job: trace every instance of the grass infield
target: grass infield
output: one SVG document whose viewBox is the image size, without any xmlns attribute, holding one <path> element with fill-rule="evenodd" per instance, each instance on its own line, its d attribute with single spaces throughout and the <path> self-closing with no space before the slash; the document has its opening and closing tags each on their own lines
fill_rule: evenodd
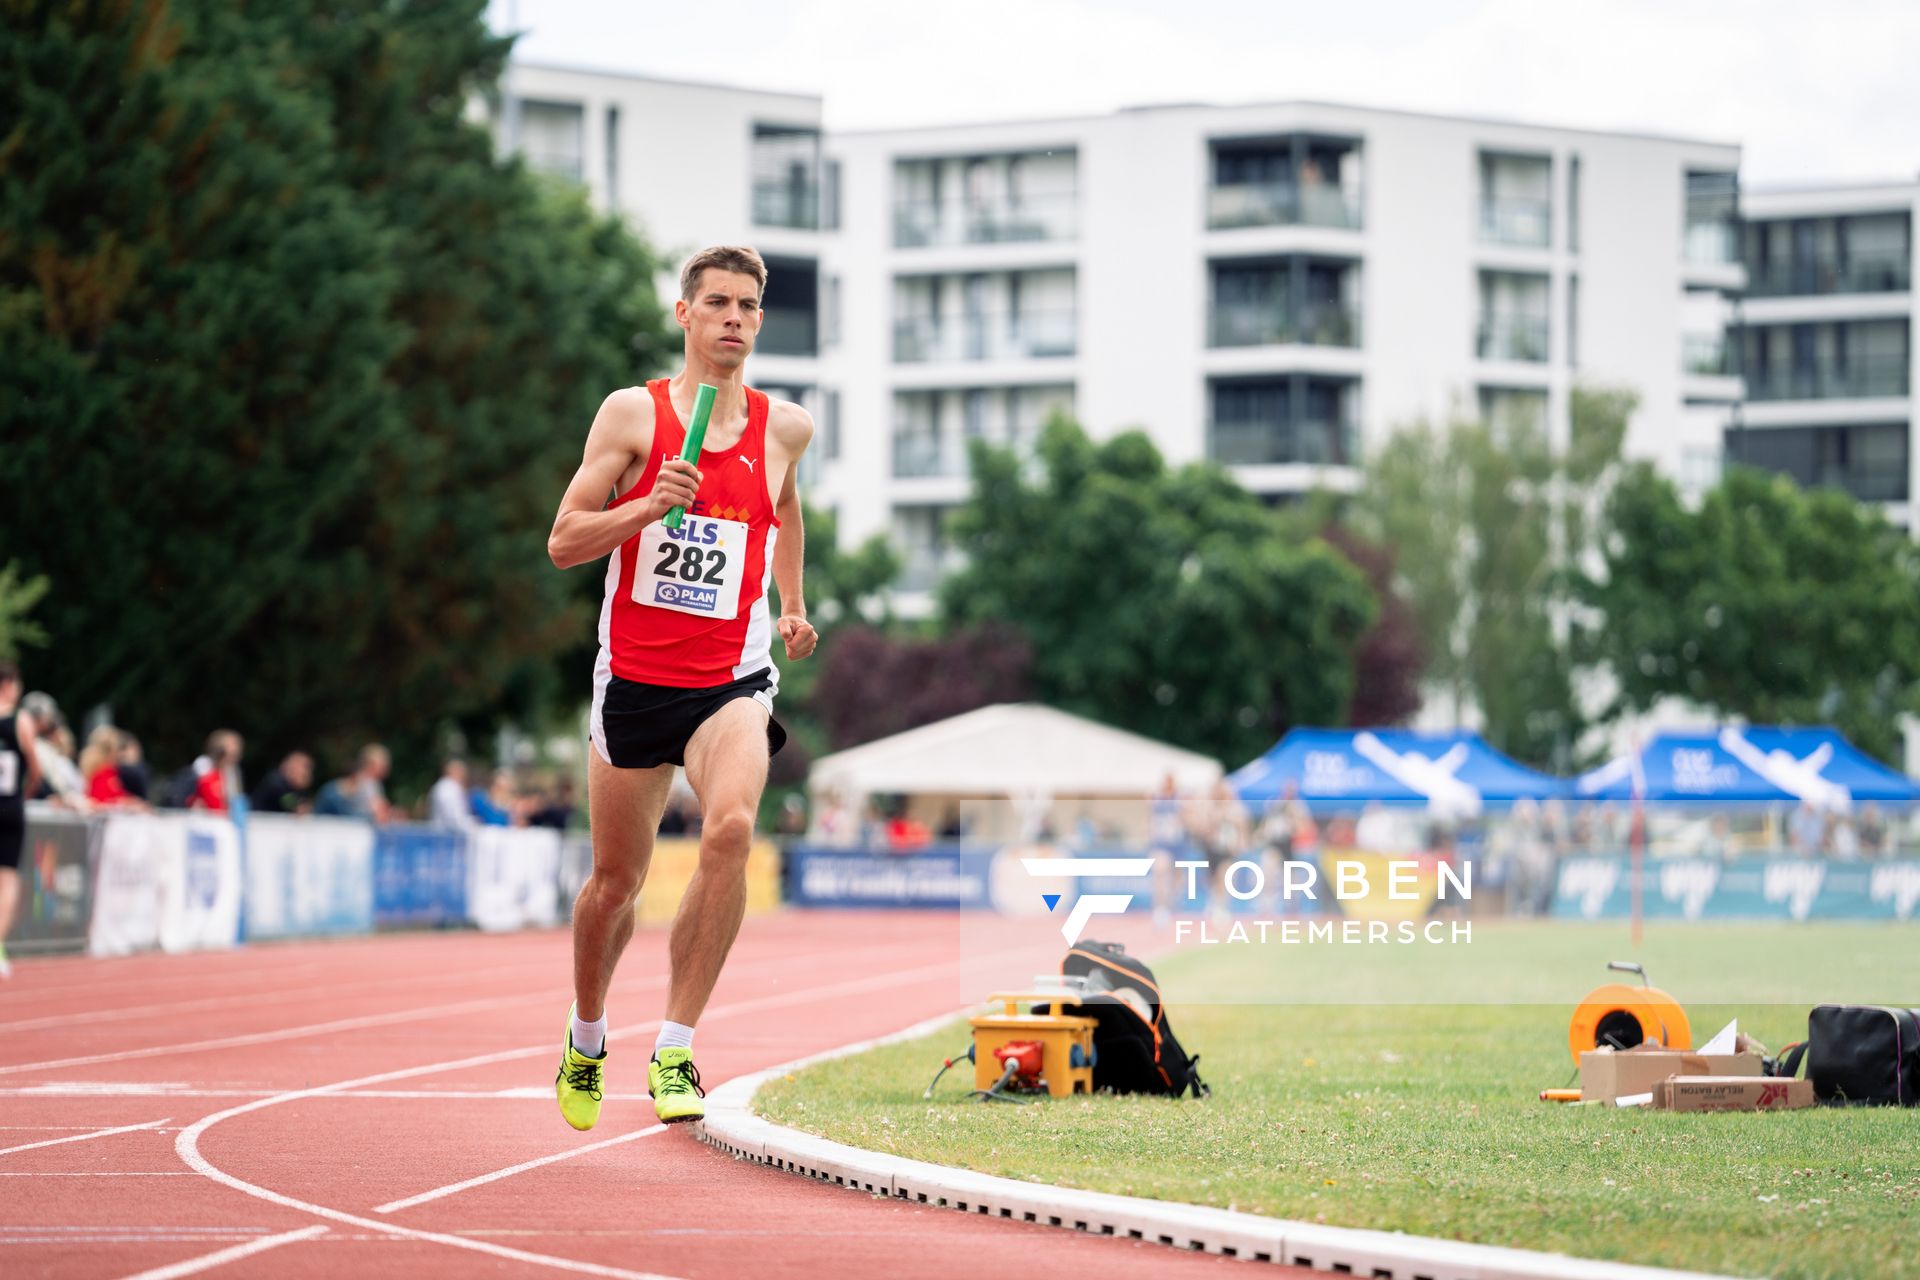
<svg viewBox="0 0 1920 1280">
<path fill-rule="evenodd" d="M 963 1101 L 972 1079 L 960 1063 L 928 1103 L 920 1095 L 942 1058 L 968 1043 L 963 1021 L 936 1035 L 818 1066 L 763 1086 L 754 1104 L 769 1119 L 854 1145 L 1009 1177 L 1238 1209 L 1267 1215 L 1738 1275 L 1920 1278 L 1920 1113 L 1909 1108 L 1686 1115 L 1539 1103 L 1538 1090 L 1570 1084 L 1567 1025 L 1577 998 L 1607 979 L 1605 960 L 1636 958 L 1686 1007 L 1699 1043 L 1736 1014 L 1745 1030 L 1774 1047 L 1804 1036 L 1807 1008 L 1821 1001 L 1920 1004 L 1920 929 L 1910 925 L 1652 925 L 1637 952 L 1619 926 L 1481 923 L 1471 945 L 1446 948 L 1468 1004 L 1367 1003 L 1405 983 L 1423 948 L 1392 946 L 1186 946 L 1156 959 L 1175 1029 L 1216 1091 L 1208 1101 L 1099 1097 L 1015 1107 Z M 1304 1004 L 1232 1003 L 1253 990 L 1270 999 L 1281 971 Z M 1717 994 L 1750 988 L 1739 1003 L 1692 1004 L 1689 985 Z"/>
</svg>

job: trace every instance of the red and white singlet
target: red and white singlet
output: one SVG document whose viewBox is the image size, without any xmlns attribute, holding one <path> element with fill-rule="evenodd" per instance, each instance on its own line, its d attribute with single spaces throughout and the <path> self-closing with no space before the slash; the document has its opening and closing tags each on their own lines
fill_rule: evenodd
<svg viewBox="0 0 1920 1280">
<path fill-rule="evenodd" d="M 595 671 L 595 703 L 599 705 L 611 677 L 651 685 L 694 689 L 721 686 L 766 668 L 777 690 L 778 670 L 771 660 L 772 625 L 767 596 L 779 526 L 766 483 L 768 396 L 747 388 L 748 421 L 739 443 L 724 450 L 704 448 L 696 464 L 703 475 L 695 501 L 676 531 L 656 520 L 615 549 L 609 558 L 599 629 L 600 648 Z M 671 400 L 668 379 L 647 383 L 655 405 L 651 457 L 638 481 L 609 505 L 616 506 L 649 496 L 664 460 L 680 456 L 686 434 Z"/>
</svg>

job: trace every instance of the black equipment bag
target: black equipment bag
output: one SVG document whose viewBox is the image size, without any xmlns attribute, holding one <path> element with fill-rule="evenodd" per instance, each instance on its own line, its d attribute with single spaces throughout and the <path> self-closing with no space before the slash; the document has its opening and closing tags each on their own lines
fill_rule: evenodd
<svg viewBox="0 0 1920 1280">
<path fill-rule="evenodd" d="M 1786 1047 L 1773 1064 L 1771 1074 L 1790 1077 L 1797 1073 L 1804 1056 L 1807 1078 L 1812 1082 L 1815 1096 L 1823 1102 L 1859 1105 L 1920 1105 L 1920 1011 L 1896 1007 L 1821 1005 L 1810 1011 L 1807 1041 Z"/>
<path fill-rule="evenodd" d="M 1150 967 L 1127 954 L 1121 944 L 1083 941 L 1070 950 L 1062 964 L 1063 975 L 1085 977 L 1089 993 L 1077 1011 L 1096 1019 L 1094 1089 L 1179 1096 L 1189 1091 L 1198 1099 L 1211 1093 L 1197 1072 L 1198 1055 L 1187 1055 L 1167 1020 L 1159 988 Z"/>
</svg>

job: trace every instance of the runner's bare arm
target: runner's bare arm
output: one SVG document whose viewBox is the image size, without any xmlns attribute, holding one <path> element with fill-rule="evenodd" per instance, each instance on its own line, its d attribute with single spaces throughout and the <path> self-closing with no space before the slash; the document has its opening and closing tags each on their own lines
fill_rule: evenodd
<svg viewBox="0 0 1920 1280">
<path fill-rule="evenodd" d="M 769 430 L 788 461 L 774 512 L 781 525 L 774 553 L 774 581 L 780 597 L 781 613 L 776 625 L 789 659 L 803 659 L 811 654 L 817 643 L 817 634 L 808 620 L 803 588 L 804 536 L 802 509 L 797 486 L 798 463 L 814 433 L 812 417 L 800 406 L 782 403 L 769 415 Z"/>
<path fill-rule="evenodd" d="M 25 770 L 22 788 L 19 793 L 24 798 L 32 798 L 39 789 L 41 778 L 36 749 L 37 727 L 31 715 L 17 714 L 14 721 L 16 738 Z"/>
<path fill-rule="evenodd" d="M 692 504 L 699 477 L 691 463 L 673 459 L 662 465 L 653 491 L 645 498 L 607 510 L 607 500 L 628 468 L 650 452 L 653 436 L 652 401 L 645 391 L 630 387 L 607 396 L 589 432 L 583 460 L 563 496 L 548 542 L 549 555 L 556 567 L 564 569 L 601 558 L 677 504 Z"/>
</svg>

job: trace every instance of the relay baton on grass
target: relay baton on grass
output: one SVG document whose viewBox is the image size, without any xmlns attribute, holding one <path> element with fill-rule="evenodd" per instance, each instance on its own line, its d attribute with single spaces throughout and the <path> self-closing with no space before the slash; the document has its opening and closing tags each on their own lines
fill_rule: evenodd
<svg viewBox="0 0 1920 1280">
<path fill-rule="evenodd" d="M 702 383 L 698 387 L 692 421 L 687 432 L 681 455 L 682 460 L 692 461 L 697 467 L 717 391 L 713 385 Z M 685 512 L 685 506 L 675 505 L 661 520 L 668 529 L 680 529 Z"/>
</svg>

